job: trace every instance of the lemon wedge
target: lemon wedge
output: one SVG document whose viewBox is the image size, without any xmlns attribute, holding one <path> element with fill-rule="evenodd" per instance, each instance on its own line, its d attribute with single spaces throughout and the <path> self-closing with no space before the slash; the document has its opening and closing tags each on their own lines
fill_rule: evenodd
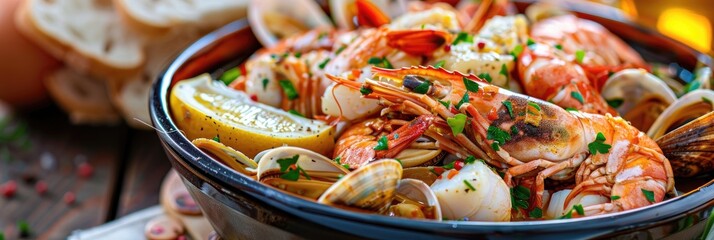
<svg viewBox="0 0 714 240">
<path fill-rule="evenodd" d="M 200 138 L 217 139 L 222 143 L 235 149 L 251 157 L 264 150 L 285 145 L 305 148 L 322 154 L 329 157 L 334 146 L 334 128 L 322 122 L 298 116 L 270 106 L 252 101 L 245 93 L 228 88 L 222 83 L 211 79 L 210 75 L 204 74 L 194 78 L 181 81 L 174 86 L 170 96 L 170 107 L 174 120 L 178 126 L 190 140 Z"/>
</svg>

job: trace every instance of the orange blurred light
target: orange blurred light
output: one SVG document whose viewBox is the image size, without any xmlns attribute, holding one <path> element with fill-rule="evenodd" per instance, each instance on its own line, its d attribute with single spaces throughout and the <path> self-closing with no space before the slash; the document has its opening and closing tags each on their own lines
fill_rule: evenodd
<svg viewBox="0 0 714 240">
<path fill-rule="evenodd" d="M 664 34 L 670 37 L 686 44 L 702 52 L 709 52 L 711 47 L 712 35 L 712 27 L 710 22 L 706 17 L 689 10 L 678 8 L 671 8 L 662 12 L 657 23 L 657 29 Z"/>
</svg>

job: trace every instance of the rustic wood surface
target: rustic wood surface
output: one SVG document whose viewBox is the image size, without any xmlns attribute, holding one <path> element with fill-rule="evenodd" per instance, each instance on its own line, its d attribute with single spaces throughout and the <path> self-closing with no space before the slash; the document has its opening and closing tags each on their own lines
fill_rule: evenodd
<svg viewBox="0 0 714 240">
<path fill-rule="evenodd" d="M 134 130 L 122 125 L 109 127 L 85 126 L 74 126 L 70 124 L 65 114 L 55 107 L 51 107 L 17 115 L 10 125 L 25 123 L 28 127 L 29 146 L 23 147 L 14 146 L 19 144 L 0 143 L 0 151 L 8 149 L 9 154 L 0 154 L 0 184 L 13 180 L 17 182 L 18 190 L 14 197 L 8 198 L 0 196 L 0 230 L 6 239 L 16 239 L 20 236 L 18 223 L 22 221 L 27 222 L 31 231 L 30 239 L 65 239 L 73 230 L 87 228 L 98 225 L 146 207 L 158 204 L 159 188 L 163 176 L 168 172 L 170 165 L 154 132 Z M 84 161 L 93 166 L 93 174 L 86 179 L 78 175 L 78 164 Z M 41 195 L 35 191 L 35 181 L 44 181 L 48 187 L 47 194 Z M 76 195 L 76 203 L 66 204 L 63 198 L 68 191 Z M 54 166 L 41 163 L 54 162 Z"/>
</svg>

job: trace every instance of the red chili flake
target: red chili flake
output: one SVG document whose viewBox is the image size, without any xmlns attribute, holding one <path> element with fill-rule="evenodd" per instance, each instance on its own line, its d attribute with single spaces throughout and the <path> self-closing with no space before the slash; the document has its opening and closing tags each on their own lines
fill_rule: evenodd
<svg viewBox="0 0 714 240">
<path fill-rule="evenodd" d="M 362 72 L 360 71 L 362 70 L 357 69 L 353 69 L 352 72 L 352 76 L 357 79 L 359 79 L 359 76 L 360 78 Z"/>
<path fill-rule="evenodd" d="M 250 99 L 257 102 L 258 100 L 258 99 L 257 95 L 254 94 L 250 96 Z"/>
<path fill-rule="evenodd" d="M 451 107 L 450 110 L 453 114 L 458 114 L 459 113 L 457 109 L 455 107 Z"/>
<path fill-rule="evenodd" d="M 65 204 L 70 205 L 76 202 L 76 197 L 74 193 L 72 192 L 66 192 L 63 196 L 63 202 L 64 200 Z"/>
<path fill-rule="evenodd" d="M 464 165 L 464 162 L 462 161 L 455 161 L 454 164 L 454 169 L 459 170 L 461 170 Z"/>
<path fill-rule="evenodd" d="M 86 179 L 87 178 L 91 177 L 93 173 L 93 168 L 89 163 L 85 162 L 84 162 L 80 164 L 79 165 L 77 169 L 77 174 L 81 177 Z"/>
<path fill-rule="evenodd" d="M 444 50 L 444 51 L 449 52 L 451 49 L 451 45 L 447 45 L 449 44 L 445 45 Z"/>
<path fill-rule="evenodd" d="M 498 112 L 496 108 L 492 108 L 489 112 L 487 118 L 488 116 L 488 120 L 493 121 L 497 119 L 498 119 Z"/>
<path fill-rule="evenodd" d="M 457 170 L 452 170 L 454 171 L 450 171 L 447 177 L 449 180 L 453 178 L 453 177 L 459 173 L 459 171 Z"/>
<path fill-rule="evenodd" d="M 6 198 L 10 198 L 14 196 L 17 191 L 17 184 L 14 180 L 10 180 L 8 181 L 2 185 L 0 185 L 0 193 Z"/>
<path fill-rule="evenodd" d="M 444 170 L 444 168 L 442 167 L 434 167 L 433 169 L 436 174 L 439 175 L 443 174 Z"/>
<path fill-rule="evenodd" d="M 47 191 L 48 187 L 46 183 L 45 182 L 40 180 L 35 184 L 35 188 L 36 192 L 40 195 L 44 195 Z"/>
<path fill-rule="evenodd" d="M 479 42 L 477 45 L 479 49 L 481 49 L 485 48 L 485 42 Z"/>
</svg>

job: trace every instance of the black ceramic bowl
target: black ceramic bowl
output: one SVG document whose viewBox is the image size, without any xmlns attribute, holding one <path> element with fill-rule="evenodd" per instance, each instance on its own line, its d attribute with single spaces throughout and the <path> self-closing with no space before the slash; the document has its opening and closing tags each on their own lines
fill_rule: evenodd
<svg viewBox="0 0 714 240">
<path fill-rule="evenodd" d="M 259 183 L 224 166 L 196 148 L 177 128 L 171 117 L 168 106 L 168 97 L 173 82 L 207 72 L 219 76 L 225 68 L 236 66 L 260 47 L 244 19 L 230 24 L 204 37 L 192 45 L 177 57 L 154 86 L 150 104 L 152 119 L 167 154 L 174 168 L 178 171 L 187 187 L 219 235 L 227 239 L 321 238 L 377 238 L 381 239 L 496 238 L 533 238 L 562 239 L 585 238 L 617 238 L 657 239 L 661 238 L 684 239 L 696 238 L 711 229 L 706 223 L 714 221 L 714 181 L 709 177 L 679 181 L 677 187 L 681 190 L 686 189 L 686 194 L 654 205 L 630 211 L 580 219 L 539 221 L 535 222 L 463 222 L 451 221 L 441 222 L 419 221 L 346 211 L 287 195 L 271 187 Z M 599 22 L 632 45 L 649 60 L 678 63 L 686 69 L 693 69 L 697 62 L 711 63 L 709 57 L 659 34 L 654 31 L 640 27 L 628 21 L 616 12 L 598 10 L 587 4 L 572 4 L 568 6 L 582 17 Z M 523 10 L 528 3 L 517 2 L 519 9 Z"/>
</svg>

